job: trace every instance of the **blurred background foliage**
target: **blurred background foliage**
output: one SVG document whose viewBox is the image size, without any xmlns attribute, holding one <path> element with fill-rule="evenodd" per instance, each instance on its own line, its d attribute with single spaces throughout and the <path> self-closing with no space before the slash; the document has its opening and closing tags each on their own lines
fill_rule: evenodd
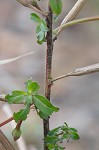
<svg viewBox="0 0 99 150">
<path fill-rule="evenodd" d="M 0 66 L 0 93 L 9 93 L 13 90 L 20 89 L 24 89 L 24 82 L 28 79 L 32 77 L 33 80 L 38 82 L 41 86 L 40 94 L 43 94 L 44 92 L 45 62 L 45 57 L 46 45 L 44 44 L 41 46 L 36 43 L 35 25 L 30 19 L 30 14 L 32 11 L 26 8 L 21 5 L 15 0 L 0 0 L 0 60 L 4 59 L 14 57 L 18 55 L 26 53 L 30 51 L 35 51 L 34 55 L 23 58 L 18 61 L 5 65 Z M 99 150 L 99 85 L 99 73 L 94 74 L 88 75 L 80 77 L 72 77 L 55 82 L 52 88 L 52 96 L 51 96 L 53 103 L 60 107 L 60 111 L 52 116 L 50 120 L 50 128 L 52 128 L 61 125 L 66 121 L 69 125 L 78 129 L 80 136 L 80 141 L 71 141 L 69 144 L 65 143 L 66 149 L 77 150 L 94 150 Z M 73 26 L 66 29 L 61 33 L 54 45 L 52 77 L 56 77 L 63 74 L 67 73 L 76 68 L 97 63 L 99 63 L 99 22 L 97 21 Z M 23 136 L 29 150 L 43 150 L 42 140 L 43 136 L 42 125 L 42 120 L 38 117 L 34 111 L 31 112 L 27 121 L 23 123 L 22 129 L 23 133 Z M 88 0 L 88 1 L 79 14 L 76 18 L 79 18 L 99 15 L 99 0 Z M 77 0 L 63 0 L 63 9 L 62 13 L 59 17 L 53 28 L 59 26 L 61 22 L 66 15 L 73 6 Z M 12 129 L 9 123 L 1 128 L 8 138 L 13 142 L 11 134 Z M 4 103 L 0 103 L 0 122 L 4 121 L 7 117 L 5 113 L 1 110 Z M 47 11 L 47 0 L 41 0 L 40 4 L 43 9 Z M 19 106 L 11 105 L 11 109 L 16 112 L 19 108 Z M 2 150 L 4 149 L 0 144 Z"/>
</svg>

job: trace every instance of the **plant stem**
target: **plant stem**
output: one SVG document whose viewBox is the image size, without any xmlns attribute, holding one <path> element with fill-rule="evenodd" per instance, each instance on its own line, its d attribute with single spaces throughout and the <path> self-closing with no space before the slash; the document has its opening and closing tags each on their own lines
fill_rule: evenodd
<svg viewBox="0 0 99 150">
<path fill-rule="evenodd" d="M 64 75 L 62 75 L 58 77 L 51 80 L 52 83 L 58 80 L 72 76 L 80 76 L 89 74 L 97 72 L 99 72 L 99 63 L 97 64 L 95 64 L 88 66 L 80 68 L 78 68 L 69 73 L 68 73 Z"/>
<path fill-rule="evenodd" d="M 16 126 L 17 129 L 20 129 L 22 122 L 22 120 L 19 120 Z"/>
<path fill-rule="evenodd" d="M 45 96 L 50 102 L 51 87 L 50 81 L 51 77 L 52 63 L 52 59 L 53 47 L 52 32 L 52 19 L 53 15 L 50 6 L 49 8 L 48 17 L 46 19 L 47 26 L 49 30 L 47 33 L 46 40 L 47 40 L 47 44 L 46 57 L 46 72 L 45 87 Z M 49 129 L 49 119 L 45 120 L 43 120 L 44 132 L 44 137 L 46 137 L 48 133 Z M 47 145 L 46 147 L 46 143 L 44 143 L 44 150 L 48 150 Z"/>
<path fill-rule="evenodd" d="M 10 118 L 1 123 L 0 122 L 0 127 L 4 126 L 5 125 L 14 119 L 12 118 L 14 117 L 10 117 Z"/>
<path fill-rule="evenodd" d="M 99 16 L 94 16 L 96 17 L 88 17 L 75 20 L 71 21 L 67 23 L 65 23 L 61 25 L 55 29 L 54 28 L 53 33 L 56 35 L 54 36 L 58 36 L 62 30 L 66 28 L 67 27 L 69 27 L 77 24 L 82 23 L 93 21 L 99 21 Z"/>
</svg>

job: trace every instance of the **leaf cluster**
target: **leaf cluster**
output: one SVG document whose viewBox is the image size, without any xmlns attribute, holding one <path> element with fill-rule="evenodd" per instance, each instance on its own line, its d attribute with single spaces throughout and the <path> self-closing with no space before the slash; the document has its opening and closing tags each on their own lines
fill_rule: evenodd
<svg viewBox="0 0 99 150">
<path fill-rule="evenodd" d="M 47 145 L 49 150 L 62 150 L 66 148 L 62 146 L 61 147 L 61 142 L 62 144 L 64 140 L 67 140 L 67 143 L 70 139 L 75 140 L 79 140 L 80 137 L 79 136 L 77 132 L 78 132 L 75 128 L 71 128 L 66 124 L 68 123 L 64 123 L 64 125 L 58 127 L 48 132 L 48 134 L 45 138 L 45 141 Z"/>
<path fill-rule="evenodd" d="M 43 44 L 41 43 L 46 42 L 46 35 L 49 30 L 47 26 L 46 22 L 44 18 L 43 19 L 38 16 L 38 15 L 34 13 L 31 13 L 30 17 L 31 15 L 31 20 L 32 20 L 36 23 L 37 23 L 36 31 L 37 43 L 39 44 Z M 52 11 L 56 16 L 54 16 L 54 20 L 57 20 L 57 16 L 60 14 L 62 10 L 62 1 L 60 0 L 49 0 L 50 8 L 51 6 Z"/>
<path fill-rule="evenodd" d="M 27 80 L 25 84 L 26 90 L 27 91 L 12 91 L 12 93 L 10 96 L 9 94 L 5 97 L 9 104 L 19 104 L 24 103 L 25 107 L 25 108 L 20 110 L 20 111 L 16 113 L 15 111 L 13 115 L 15 121 L 18 122 L 20 120 L 24 121 L 25 120 L 26 120 L 28 114 L 29 114 L 31 106 L 34 105 L 35 110 L 36 110 L 38 115 L 43 119 L 47 119 L 53 112 L 56 112 L 60 109 L 56 107 L 51 104 L 48 99 L 47 99 L 43 96 L 39 94 L 38 95 L 38 91 L 40 87 L 37 82 L 33 82 L 32 80 L 28 80 L 28 82 Z"/>
<path fill-rule="evenodd" d="M 33 13 L 31 13 L 31 20 L 32 20 L 36 23 L 37 23 L 36 31 L 37 41 L 38 44 L 43 44 L 41 43 L 46 42 L 46 34 L 48 30 L 45 20 L 40 18 L 37 14 Z"/>
</svg>

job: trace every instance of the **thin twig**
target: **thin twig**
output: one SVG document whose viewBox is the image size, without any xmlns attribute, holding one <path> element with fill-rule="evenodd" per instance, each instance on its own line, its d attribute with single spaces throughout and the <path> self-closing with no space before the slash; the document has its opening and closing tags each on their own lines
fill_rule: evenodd
<svg viewBox="0 0 99 150">
<path fill-rule="evenodd" d="M 99 16 L 94 16 L 96 17 L 88 17 L 75 20 L 69 22 L 60 26 L 53 30 L 53 32 L 57 37 L 60 33 L 61 32 L 57 32 L 61 29 L 61 31 L 67 27 L 72 26 L 77 24 L 86 22 L 95 21 L 99 20 Z"/>
<path fill-rule="evenodd" d="M 27 0 L 25 0 L 27 5 L 27 7 L 28 7 L 37 12 L 43 16 L 46 17 L 47 15 L 48 14 L 40 10 L 35 7 Z"/>
<path fill-rule="evenodd" d="M 13 116 L 9 118 L 1 123 L 0 122 L 0 127 L 4 126 L 5 125 L 13 120 L 14 120 Z M 30 109 L 35 109 L 35 107 L 36 106 L 32 105 L 31 104 Z"/>
<path fill-rule="evenodd" d="M 0 128 L 0 141 L 2 145 L 3 145 L 6 150 L 15 150 L 13 146 L 9 140 L 7 138 L 1 130 Z"/>
<path fill-rule="evenodd" d="M 76 3 L 66 16 L 63 20 L 61 24 L 62 25 L 68 22 L 69 21 L 73 20 L 77 15 L 81 9 L 84 5 L 87 0 L 78 0 Z"/>
<path fill-rule="evenodd" d="M 1 127 L 12 121 L 12 120 L 15 118 L 11 117 L 10 118 L 6 120 L 1 123 L 0 122 L 0 127 Z"/>
<path fill-rule="evenodd" d="M 4 102 L 8 102 L 3 98 L 1 96 L 1 94 L 0 97 L 0 101 Z"/>
<path fill-rule="evenodd" d="M 80 76 L 93 73 L 98 72 L 99 72 L 99 63 L 97 64 L 96 64 L 84 67 L 75 69 L 75 70 L 67 74 L 63 75 L 51 80 L 51 82 L 54 82 L 61 79 L 66 78 L 70 76 Z"/>
</svg>

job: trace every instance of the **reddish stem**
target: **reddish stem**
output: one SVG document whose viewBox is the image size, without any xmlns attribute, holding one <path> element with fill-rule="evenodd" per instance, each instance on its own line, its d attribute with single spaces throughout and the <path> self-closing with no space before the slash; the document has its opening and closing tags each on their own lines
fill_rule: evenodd
<svg viewBox="0 0 99 150">
<path fill-rule="evenodd" d="M 16 126 L 17 130 L 18 128 L 19 130 L 22 123 L 22 120 L 19 120 Z"/>
<path fill-rule="evenodd" d="M 1 127 L 12 121 L 12 120 L 15 118 L 11 117 L 10 118 L 1 123 L 0 122 L 0 127 Z"/>
</svg>

